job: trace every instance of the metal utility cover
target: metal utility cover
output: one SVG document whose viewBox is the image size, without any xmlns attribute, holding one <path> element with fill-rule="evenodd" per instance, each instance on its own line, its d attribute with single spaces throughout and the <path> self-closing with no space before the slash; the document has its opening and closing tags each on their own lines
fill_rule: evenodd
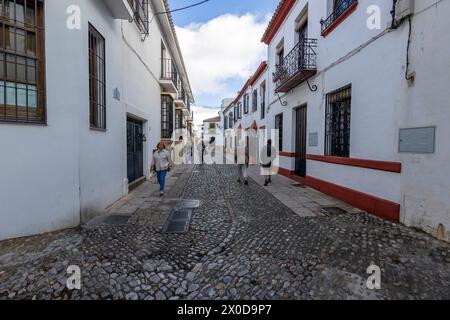
<svg viewBox="0 0 450 320">
<path fill-rule="evenodd" d="M 306 188 L 306 186 L 301 184 L 295 183 L 291 185 L 294 187 L 301 188 Z"/>
<path fill-rule="evenodd" d="M 399 138 L 399 152 L 404 153 L 435 153 L 435 127 L 424 127 L 422 128 L 410 128 L 400 129 Z"/>
<path fill-rule="evenodd" d="M 188 209 L 180 209 L 174 208 L 170 215 L 163 228 L 163 233 L 185 233 L 188 231 L 192 214 L 192 210 Z"/>
<path fill-rule="evenodd" d="M 318 145 L 318 133 L 314 132 L 313 133 L 309 133 L 309 146 L 312 147 L 317 147 Z"/>
<path fill-rule="evenodd" d="M 130 216 L 124 215 L 110 215 L 112 216 L 108 216 L 104 221 L 105 224 L 114 225 L 123 225 L 127 224 L 129 219 L 130 219 Z"/>
<path fill-rule="evenodd" d="M 325 213 L 334 215 L 345 214 L 348 212 L 338 207 L 322 207 L 322 209 L 321 210 Z"/>
<path fill-rule="evenodd" d="M 177 203 L 176 208 L 189 209 L 195 209 L 200 207 L 200 202 L 199 200 L 187 199 L 183 199 L 185 200 L 181 200 Z"/>
</svg>

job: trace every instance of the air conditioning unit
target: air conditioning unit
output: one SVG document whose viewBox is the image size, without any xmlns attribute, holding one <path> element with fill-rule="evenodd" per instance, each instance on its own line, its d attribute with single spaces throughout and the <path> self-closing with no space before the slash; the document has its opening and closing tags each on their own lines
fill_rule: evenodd
<svg viewBox="0 0 450 320">
<path fill-rule="evenodd" d="M 414 10 L 415 0 L 397 0 L 396 4 L 395 5 L 395 20 L 398 22 L 414 14 Z"/>
</svg>

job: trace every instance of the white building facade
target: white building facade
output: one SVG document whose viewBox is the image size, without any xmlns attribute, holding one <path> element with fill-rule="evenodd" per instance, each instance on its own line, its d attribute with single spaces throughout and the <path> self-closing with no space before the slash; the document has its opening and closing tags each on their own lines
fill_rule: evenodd
<svg viewBox="0 0 450 320">
<path fill-rule="evenodd" d="M 265 128 L 280 130 L 279 139 L 276 143 L 280 151 L 280 173 L 388 220 L 420 228 L 444 240 L 450 241 L 450 201 L 447 195 L 450 189 L 450 169 L 449 165 L 450 145 L 446 138 L 450 136 L 450 130 L 446 124 L 450 117 L 450 110 L 446 107 L 450 92 L 444 88 L 450 82 L 448 50 L 450 45 L 446 31 L 450 30 L 450 23 L 446 16 L 450 9 L 450 1 L 414 0 L 324 0 L 318 1 L 296 0 L 282 0 L 262 39 L 268 46 L 267 78 L 268 101 Z M 244 128 L 248 123 L 238 123 Z"/>
<path fill-rule="evenodd" d="M 3 71 L 0 92 L 0 149 L 3 155 L 0 161 L 5 169 L 0 171 L 0 239 L 31 235 L 75 226 L 99 214 L 129 191 L 129 186 L 144 179 L 149 173 L 153 152 L 158 141 L 165 138 L 170 147 L 174 141 L 170 134 L 175 130 L 177 119 L 186 126 L 190 116 L 189 105 L 194 101 L 170 14 L 153 14 L 169 11 L 167 2 L 162 0 L 147 1 L 119 0 L 89 1 L 39 0 L 28 1 L 26 11 L 21 1 L 5 1 L 10 17 L 4 25 L 17 28 L 0 49 L 6 67 Z M 180 120 L 176 117 L 178 105 L 185 116 Z M 23 30 L 27 30 L 27 41 L 22 41 Z"/>
</svg>

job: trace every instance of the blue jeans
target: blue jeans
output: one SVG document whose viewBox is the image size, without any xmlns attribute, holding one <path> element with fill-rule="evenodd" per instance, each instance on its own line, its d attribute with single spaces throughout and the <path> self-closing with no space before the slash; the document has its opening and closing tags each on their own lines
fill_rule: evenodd
<svg viewBox="0 0 450 320">
<path fill-rule="evenodd" d="M 156 173 L 158 182 L 160 186 L 160 192 L 164 192 L 165 190 L 165 183 L 167 172 L 167 170 L 162 170 L 164 171 L 157 171 Z"/>
</svg>

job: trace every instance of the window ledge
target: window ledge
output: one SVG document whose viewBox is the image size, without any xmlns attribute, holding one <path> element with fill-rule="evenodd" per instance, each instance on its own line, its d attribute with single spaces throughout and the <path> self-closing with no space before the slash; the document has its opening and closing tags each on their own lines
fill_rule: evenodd
<svg viewBox="0 0 450 320">
<path fill-rule="evenodd" d="M 48 127 L 48 124 L 45 122 L 32 122 L 20 121 L 16 121 L 0 120 L 0 124 L 20 125 L 27 126 L 45 127 Z"/>
<path fill-rule="evenodd" d="M 103 132 L 107 132 L 107 129 L 98 128 L 94 127 L 91 126 L 90 129 L 92 131 Z"/>
<path fill-rule="evenodd" d="M 331 32 L 335 29 L 349 16 L 355 11 L 358 5 L 358 1 L 356 1 L 346 9 L 333 23 L 331 23 L 329 27 L 322 31 L 321 35 L 324 37 L 328 36 Z"/>
</svg>

